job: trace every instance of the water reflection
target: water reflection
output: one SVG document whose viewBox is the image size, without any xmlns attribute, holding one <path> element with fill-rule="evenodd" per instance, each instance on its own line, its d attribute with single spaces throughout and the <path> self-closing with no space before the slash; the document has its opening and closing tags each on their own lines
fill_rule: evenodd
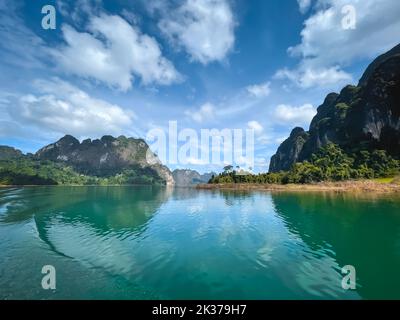
<svg viewBox="0 0 400 320">
<path fill-rule="evenodd" d="M 388 298 L 399 298 L 400 278 L 399 274 L 400 266 L 400 252 L 396 245 L 400 238 L 399 209 L 399 199 L 388 196 L 370 198 L 365 196 L 354 197 L 354 195 L 325 193 L 309 194 L 273 194 L 272 198 L 276 211 L 292 234 L 298 235 L 307 246 L 314 252 L 322 252 L 338 261 L 338 273 L 344 265 L 352 265 L 356 268 L 359 287 L 357 291 L 363 298 L 372 299 L 378 296 L 384 296 Z"/>
<path fill-rule="evenodd" d="M 34 217 L 38 224 L 46 224 L 46 219 L 56 214 L 62 217 L 64 222 L 84 221 L 90 224 L 100 232 L 106 232 L 110 230 L 127 229 L 134 229 L 143 225 L 155 214 L 162 204 L 166 202 L 174 190 L 167 188 L 145 187 L 37 187 L 35 188 L 11 189 L 4 191 L 0 199 L 0 207 L 4 214 L 0 216 L 0 221 L 4 223 L 21 223 Z"/>
<path fill-rule="evenodd" d="M 42 265 L 54 260 L 63 273 L 60 277 L 65 287 L 60 291 L 61 297 L 68 291 L 72 297 L 80 297 L 80 282 L 75 280 L 84 274 L 91 280 L 86 298 L 101 290 L 100 283 L 109 288 L 114 288 L 116 281 L 122 290 L 105 293 L 105 298 L 120 298 L 123 291 L 127 297 L 132 297 L 128 290 L 136 289 L 134 297 L 144 297 L 149 291 L 154 296 L 167 299 L 230 299 L 379 298 L 400 298 L 400 257 L 400 200 L 388 198 L 359 198 L 342 195 L 322 194 L 300 194 L 184 189 L 171 189 L 148 187 L 45 187 L 44 188 L 0 189 L 0 298 L 15 292 L 15 279 L 4 270 L 25 266 L 17 277 L 35 279 L 29 261 L 37 259 L 36 265 Z M 359 289 L 355 292 L 345 292 L 341 287 L 341 266 L 353 264 L 357 270 Z M 35 292 L 37 283 L 32 280 L 20 288 L 19 295 L 24 294 L 33 288 L 29 297 L 37 297 Z"/>
<path fill-rule="evenodd" d="M 139 237 L 146 230 L 147 224 L 171 195 L 173 190 L 168 188 L 146 187 L 45 187 L 8 190 L 2 197 L 2 203 L 7 203 L 3 208 L 4 213 L 1 217 L 1 223 L 21 223 L 33 219 L 39 238 L 46 243 L 51 251 L 57 254 L 117 272 L 129 272 L 134 266 L 134 261 L 129 242 Z"/>
</svg>

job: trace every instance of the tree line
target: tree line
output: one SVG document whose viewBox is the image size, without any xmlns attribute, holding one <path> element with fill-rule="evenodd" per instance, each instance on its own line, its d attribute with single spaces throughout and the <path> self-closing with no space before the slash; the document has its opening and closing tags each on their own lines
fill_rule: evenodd
<svg viewBox="0 0 400 320">
<path fill-rule="evenodd" d="M 298 183 L 302 184 L 329 181 L 340 181 L 362 179 L 371 179 L 378 178 L 393 177 L 400 173 L 400 160 L 395 159 L 384 150 L 379 150 L 369 151 L 365 150 L 359 151 L 351 155 L 348 154 L 337 145 L 331 143 L 321 148 L 312 156 L 310 160 L 296 163 L 292 166 L 291 170 L 274 173 L 248 174 L 244 175 L 239 173 L 233 166 L 226 166 L 221 174 L 212 177 L 209 183 L 246 183 L 269 184 L 281 184 Z"/>
</svg>

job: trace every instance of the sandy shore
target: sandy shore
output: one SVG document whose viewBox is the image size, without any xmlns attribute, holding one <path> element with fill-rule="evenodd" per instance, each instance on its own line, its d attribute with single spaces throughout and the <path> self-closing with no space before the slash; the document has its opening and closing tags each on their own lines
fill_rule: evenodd
<svg viewBox="0 0 400 320">
<path fill-rule="evenodd" d="M 302 192 L 316 192 L 320 191 L 327 192 L 357 192 L 380 193 L 400 193 L 400 184 L 381 183 L 367 180 L 365 181 L 357 181 L 335 182 L 328 182 L 312 184 L 290 184 L 286 185 L 268 184 L 204 184 L 196 186 L 198 189 L 209 190 L 219 189 L 222 190 L 245 190 L 268 191 L 279 191 Z"/>
</svg>

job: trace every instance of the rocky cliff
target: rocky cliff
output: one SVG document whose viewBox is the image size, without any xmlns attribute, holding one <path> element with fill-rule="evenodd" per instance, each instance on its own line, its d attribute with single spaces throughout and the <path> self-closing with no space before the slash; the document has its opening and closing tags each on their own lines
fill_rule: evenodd
<svg viewBox="0 0 400 320">
<path fill-rule="evenodd" d="M 41 149 L 35 154 L 35 158 L 41 160 L 47 160 L 55 162 L 60 162 L 72 167 L 79 173 L 90 176 L 107 177 L 116 175 L 127 169 L 135 169 L 150 175 L 154 175 L 164 180 L 167 185 L 173 185 L 174 181 L 171 173 L 169 169 L 161 164 L 157 157 L 152 153 L 145 141 L 141 139 L 127 138 L 123 136 L 116 138 L 109 136 L 104 136 L 100 139 L 93 140 L 88 139 L 81 142 L 68 134 L 60 140 Z"/>
<path fill-rule="evenodd" d="M 330 93 L 322 105 L 318 107 L 317 114 L 312 120 L 308 133 L 301 128 L 294 129 L 288 139 L 281 144 L 276 153 L 271 159 L 269 172 L 277 172 L 283 170 L 289 170 L 294 163 L 310 159 L 311 155 L 323 146 L 329 143 L 335 143 L 349 153 L 361 150 L 374 150 L 378 149 L 385 150 L 395 158 L 400 158 L 400 44 L 387 53 L 379 57 L 368 67 L 357 86 L 347 86 L 339 93 Z"/>
<path fill-rule="evenodd" d="M 299 160 L 299 156 L 302 150 L 305 143 L 309 139 L 309 134 L 302 128 L 296 127 L 298 128 L 293 129 L 288 139 L 283 142 L 278 149 L 276 154 L 271 158 L 270 167 L 270 171 L 274 172 L 285 171 L 290 169 L 293 164 Z"/>
</svg>

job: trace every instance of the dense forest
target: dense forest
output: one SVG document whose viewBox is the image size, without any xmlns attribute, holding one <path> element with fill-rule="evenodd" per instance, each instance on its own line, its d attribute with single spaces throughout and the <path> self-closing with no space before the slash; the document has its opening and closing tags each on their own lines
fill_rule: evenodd
<svg viewBox="0 0 400 320">
<path fill-rule="evenodd" d="M 152 172 L 150 168 L 131 168 L 123 170 L 121 173 L 111 176 L 105 177 L 92 176 L 81 174 L 74 170 L 71 166 L 47 160 L 37 160 L 33 158 L 26 157 L 16 158 L 17 159 L 0 160 L 0 185 L 131 185 L 135 184 L 156 185 L 161 185 L 165 184 L 164 180 Z"/>
<path fill-rule="evenodd" d="M 252 174 L 242 174 L 231 166 L 226 166 L 223 173 L 213 177 L 208 183 L 255 183 L 268 184 L 311 183 L 327 181 L 341 181 L 355 179 L 368 179 L 393 177 L 399 174 L 400 170 L 400 160 L 395 159 L 389 155 L 383 150 L 376 150 L 372 152 L 366 151 L 360 151 L 354 154 L 350 155 L 344 152 L 338 145 L 333 144 L 329 144 L 319 149 L 316 153 L 312 155 L 310 160 L 294 164 L 290 170 L 277 172 L 264 173 L 256 175 Z"/>
</svg>

